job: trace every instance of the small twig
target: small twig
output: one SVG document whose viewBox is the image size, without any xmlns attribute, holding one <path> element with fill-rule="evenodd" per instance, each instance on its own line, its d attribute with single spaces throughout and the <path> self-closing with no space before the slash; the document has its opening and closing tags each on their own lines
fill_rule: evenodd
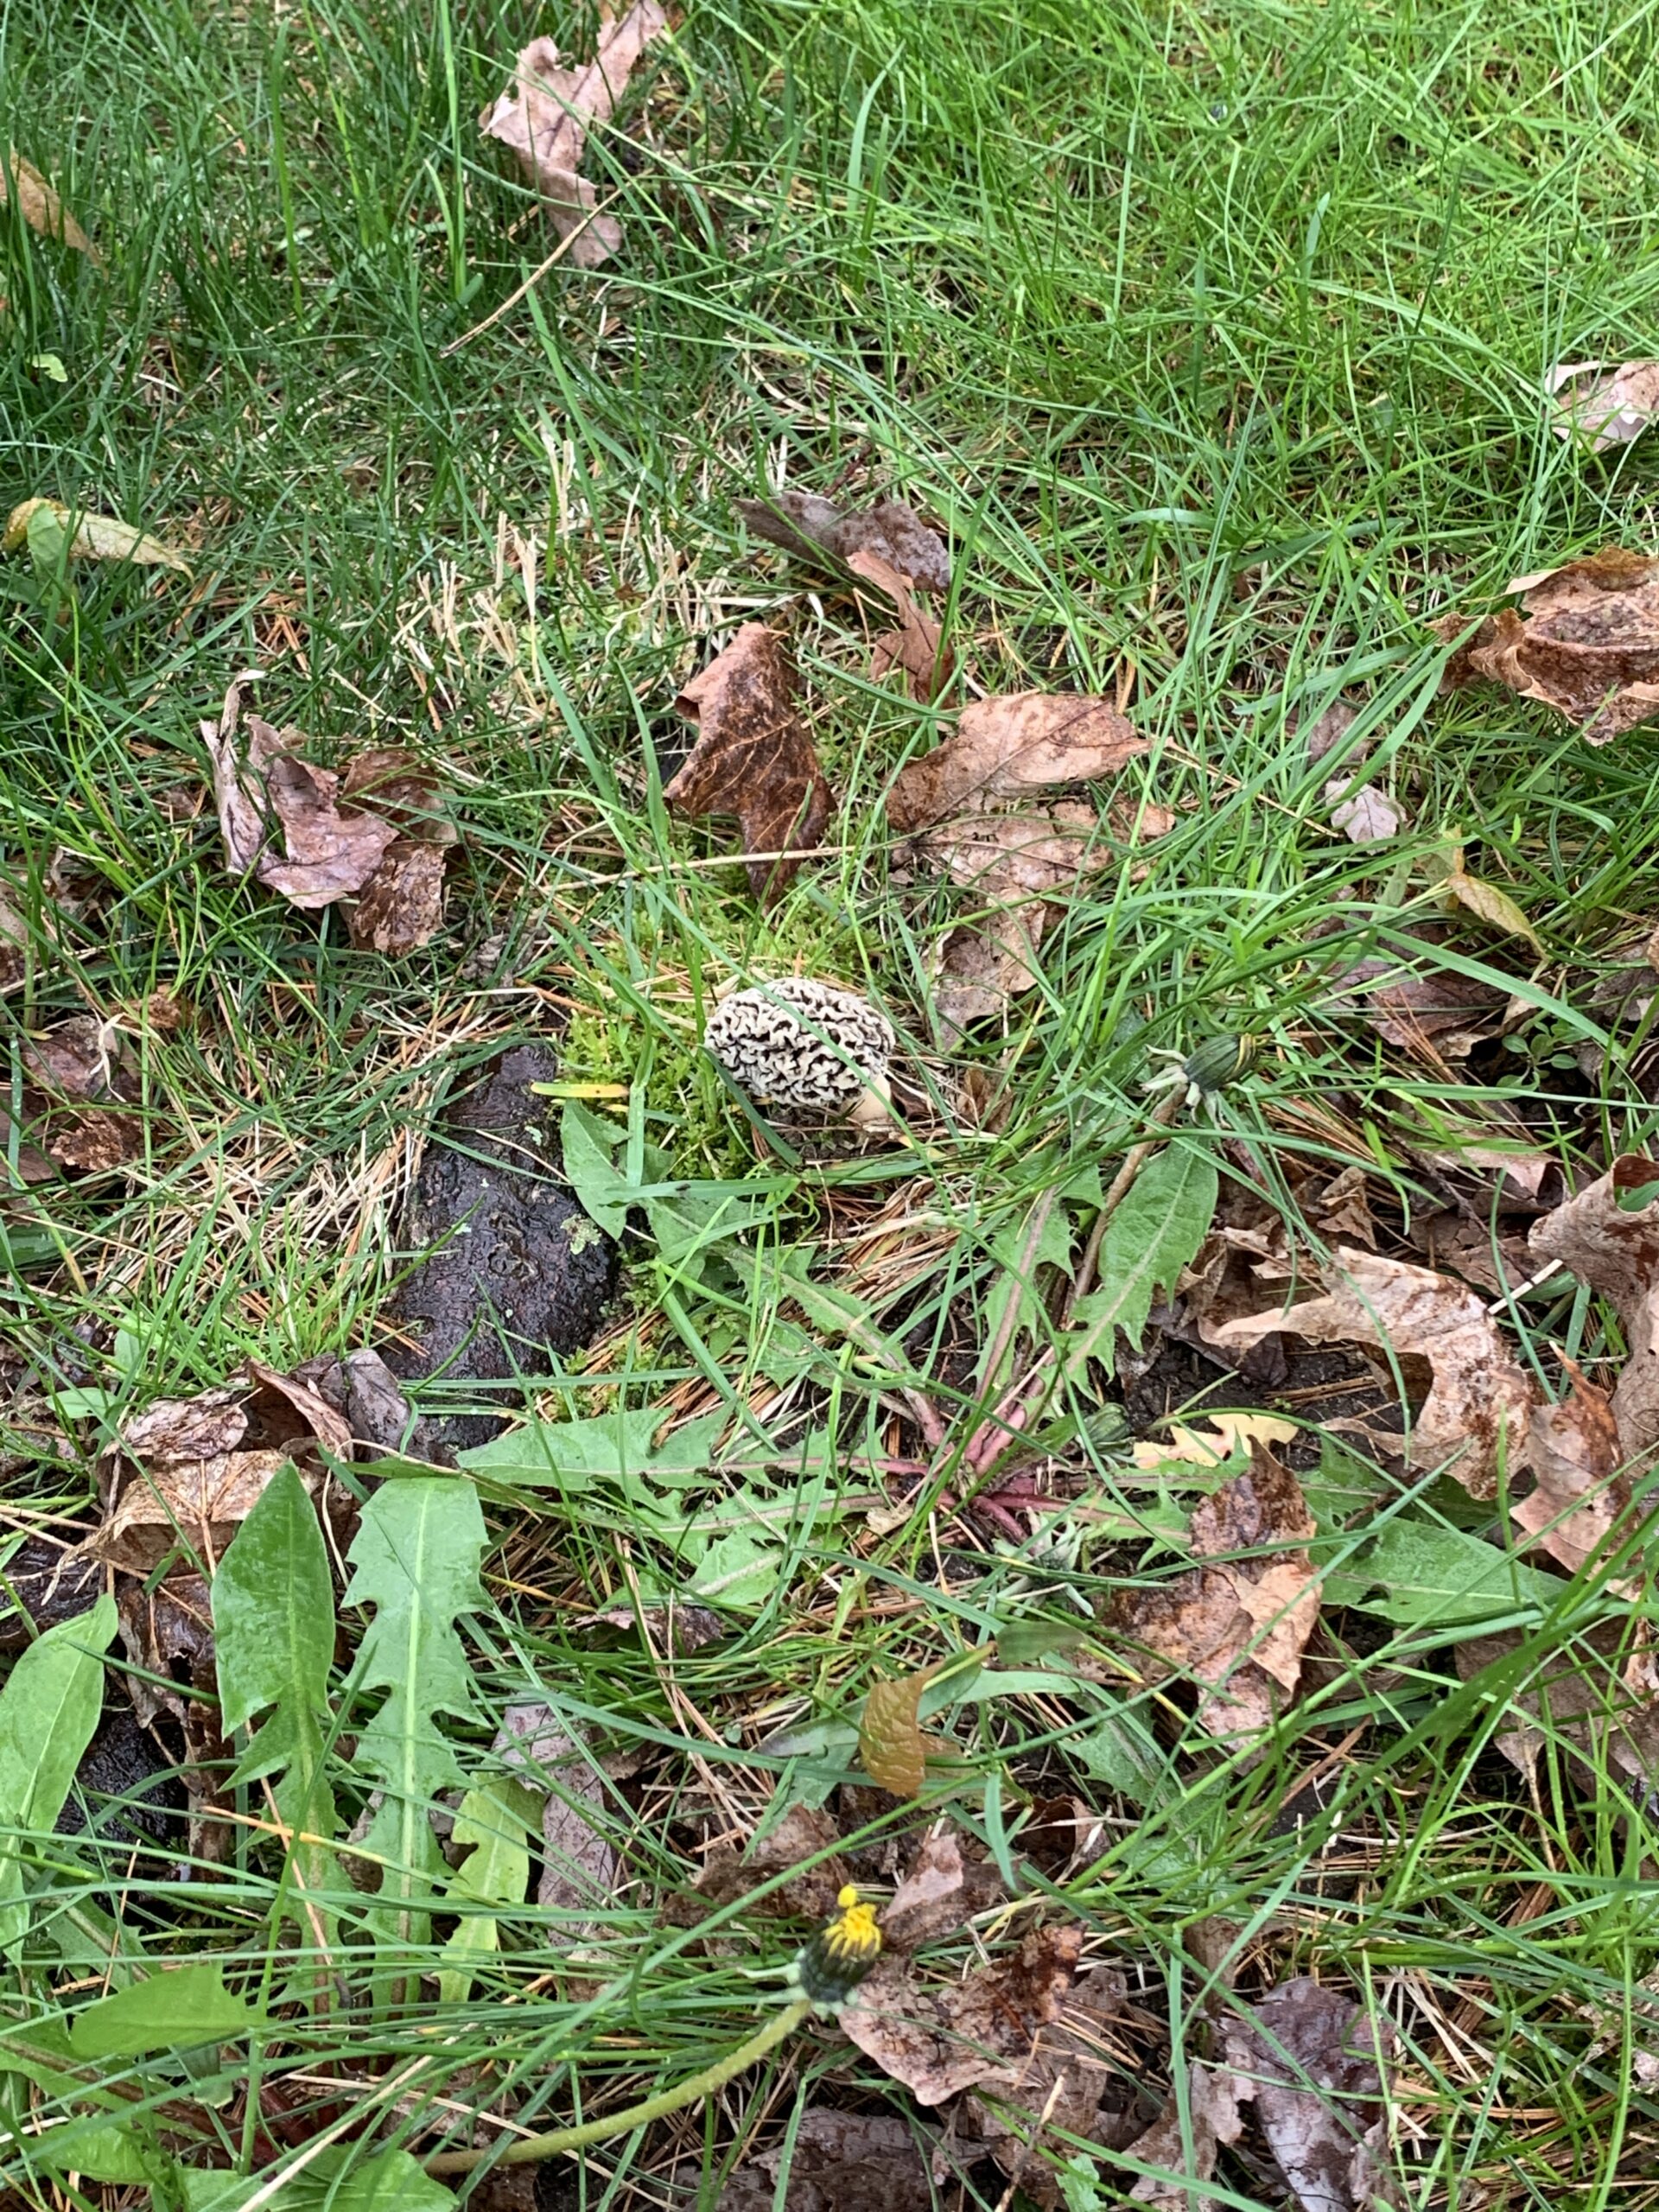
<svg viewBox="0 0 1659 2212">
<path fill-rule="evenodd" d="M 607 200 L 586 212 L 583 220 L 565 235 L 545 260 L 482 321 L 440 351 L 439 359 L 446 359 L 492 327 L 523 299 L 556 266 L 577 238 L 582 235 L 619 194 L 613 193 Z"/>
<path fill-rule="evenodd" d="M 757 2033 L 709 2068 L 656 2096 L 589 2122 L 523 2138 L 503 2146 L 489 2145 L 435 2154 L 424 2160 L 425 2171 L 435 2175 L 467 2174 L 482 2166 L 531 2164 L 632 2132 L 715 2093 L 803 2025 L 813 2009 L 810 1999 L 799 1999 L 766 2022 Z"/>
</svg>

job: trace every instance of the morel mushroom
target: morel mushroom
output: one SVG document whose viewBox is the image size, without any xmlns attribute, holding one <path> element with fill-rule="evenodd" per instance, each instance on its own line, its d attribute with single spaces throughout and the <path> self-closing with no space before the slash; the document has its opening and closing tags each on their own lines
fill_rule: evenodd
<svg viewBox="0 0 1659 2212">
<path fill-rule="evenodd" d="M 721 1001 L 708 1020 L 703 1046 L 733 1082 L 758 1104 L 784 1109 L 789 1117 L 823 1121 L 843 1118 L 866 1127 L 887 1122 L 887 1064 L 897 1045 L 890 1023 L 862 996 L 823 982 L 804 978 L 784 978 L 735 992 Z"/>
</svg>

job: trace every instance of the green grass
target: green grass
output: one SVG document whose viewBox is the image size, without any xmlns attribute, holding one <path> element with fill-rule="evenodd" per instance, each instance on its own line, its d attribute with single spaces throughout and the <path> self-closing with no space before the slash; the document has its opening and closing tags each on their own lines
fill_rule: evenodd
<svg viewBox="0 0 1659 2212">
<path fill-rule="evenodd" d="M 51 1395 L 86 1369 L 135 1408 L 372 1338 L 415 1147 L 445 1097 L 503 1037 L 566 1026 L 566 1073 L 632 1085 L 635 1141 L 664 1147 L 676 1174 L 752 1179 L 766 1254 L 807 1249 L 910 1362 L 968 1402 L 995 1256 L 1043 1192 L 1115 1160 L 1141 1131 L 1149 1050 L 1250 1029 L 1268 1038 L 1261 1071 L 1182 1139 L 1238 1172 L 1242 1140 L 1300 1221 L 1309 1158 L 1374 1160 L 1372 1200 L 1399 1225 L 1436 1189 L 1424 1120 L 1490 1133 L 1496 1090 L 1573 1174 L 1652 1140 L 1656 1117 L 1630 1033 L 1611 1041 L 1590 995 L 1655 911 L 1659 753 L 1641 732 L 1599 753 L 1537 708 L 1477 691 L 1439 696 L 1439 616 L 1489 604 L 1509 579 L 1606 543 L 1652 546 L 1659 438 L 1587 461 L 1550 434 L 1541 379 L 1561 359 L 1659 352 L 1652 6 L 694 5 L 587 165 L 625 224 L 623 255 L 597 274 L 555 270 L 490 321 L 547 251 L 532 202 L 479 137 L 516 47 L 584 21 L 480 0 L 0 0 L 0 142 L 51 174 L 104 251 L 101 273 L 0 210 L 0 504 L 45 494 L 137 522 L 190 549 L 191 582 L 82 563 L 61 606 L 0 560 L 0 864 L 31 925 L 28 984 L 4 1002 L 5 1040 L 94 1010 L 123 1027 L 142 1070 L 147 1151 L 130 1177 L 49 1189 L 17 1249 L 36 1262 L 8 1283 L 6 1516 L 18 1528 L 92 1497 L 92 1444 L 53 1456 Z M 1212 1916 L 1239 1924 L 1245 1986 L 1312 1968 L 1396 2022 L 1410 2201 L 1427 2209 L 1653 2202 L 1659 2103 L 1630 2083 L 1630 1987 L 1659 1965 L 1650 1808 L 1548 1758 L 1531 1796 L 1493 1749 L 1503 1707 L 1461 1685 L 1433 1621 L 1335 1643 L 1323 1681 L 1257 1760 L 1209 1750 L 1166 1699 L 1145 1802 L 1073 1757 L 1088 1702 L 1052 1693 L 959 1707 L 948 1724 L 970 1766 L 954 1816 L 995 1853 L 1032 1798 L 1076 1787 L 1105 1816 L 1107 1847 L 1057 1898 L 1161 2026 L 1130 2072 L 1202 2040 L 1183 1931 Z M 267 2065 L 319 2075 L 337 2063 L 414 2102 L 386 2139 L 431 2146 L 486 2057 L 524 2122 L 648 2092 L 747 2034 L 798 1930 L 728 1913 L 708 1953 L 662 1916 L 715 1839 L 804 1785 L 788 1732 L 849 1722 L 872 1678 L 978 1644 L 1014 1612 L 1081 1618 L 1149 1563 L 1123 1545 L 1046 1563 L 1035 1583 L 935 1516 L 936 1485 L 899 1527 L 800 1516 L 765 1593 L 724 1641 L 670 1665 L 637 1637 L 597 1637 L 583 1617 L 686 1571 L 626 1500 L 489 1489 L 493 1606 L 471 1630 L 480 1706 L 461 1744 L 480 1772 L 500 1707 L 543 1695 L 609 1758 L 603 1817 L 624 1851 L 594 1965 L 573 1980 L 569 1913 L 512 1912 L 466 2005 L 296 2014 Z M 732 502 L 790 482 L 874 494 L 892 487 L 949 526 L 955 638 L 984 690 L 1112 688 L 1122 673 L 1152 750 L 1123 785 L 1179 811 L 1065 905 L 1008 1027 L 943 1052 L 929 1025 L 931 962 L 964 895 L 896 875 L 880 793 L 936 720 L 873 686 L 855 621 L 767 553 L 751 558 Z M 204 803 L 202 718 L 246 666 L 329 758 L 363 742 L 419 749 L 446 773 L 465 849 L 431 950 L 397 963 L 228 880 Z M 599 1353 L 526 1380 L 544 1418 L 747 1403 L 780 1446 L 833 1421 L 843 1460 L 827 1483 L 868 1497 L 855 1451 L 893 1449 L 880 1377 L 764 1268 L 743 1275 L 655 1258 L 644 1240 Z M 935 1105 L 917 1147 L 785 1174 L 755 1153 L 696 1041 L 712 993 L 794 966 L 871 990 L 896 1020 Z M 725 830 L 668 817 L 660 797 L 687 739 L 671 709 L 715 632 L 775 609 L 789 623 L 814 734 L 838 793 L 833 855 L 759 913 Z M 285 1948 L 279 1862 L 256 1835 L 226 1878 L 109 1845 L 101 1887 L 67 1858 L 8 1999 L 79 2002 L 113 1944 L 158 1958 Z M 1529 1001 L 1510 1050 L 1438 1068 L 1382 1045 L 1331 1005 L 1330 976 L 1439 912 L 1432 858 L 1455 839 L 1523 908 L 1547 952 L 1470 930 L 1464 960 Z M 880 2099 L 882 2082 L 830 2036 L 683 2120 L 599 2155 L 558 2202 L 714 2205 L 737 2148 L 803 2096 Z M 1379 856 L 1332 830 L 1296 729 L 1345 692 L 1414 826 Z M 1617 1355 L 1598 1309 L 1558 1288 L 1525 1307 L 1529 1349 Z M 213 2108 L 226 2153 L 258 2173 L 281 2156 L 232 2098 Z M 1563 1585 L 1531 1634 L 1566 1637 L 1594 1615 L 1605 1575 Z M 142 2202 L 44 2175 L 8 2177 L 27 2205 Z M 1274 1823 L 1283 1794 L 1357 1730 L 1300 1827 Z M 981 1128 L 958 1080 L 976 1061 L 1005 1087 L 1007 1117 Z M 1062 1464 L 1121 1497 L 1121 1463 L 1074 1439 Z M 164 988 L 192 1011 L 163 1034 L 144 1012 Z M 142 1347 L 125 1376 L 107 1364 L 115 1329 Z"/>
</svg>

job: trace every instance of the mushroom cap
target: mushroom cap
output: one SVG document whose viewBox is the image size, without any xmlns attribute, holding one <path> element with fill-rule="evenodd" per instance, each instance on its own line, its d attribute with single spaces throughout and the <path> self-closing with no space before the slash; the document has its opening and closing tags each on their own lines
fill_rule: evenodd
<svg viewBox="0 0 1659 2212">
<path fill-rule="evenodd" d="M 830 1115 L 849 1113 L 873 1086 L 884 1093 L 886 1069 L 897 1044 L 893 1027 L 868 1000 L 856 994 L 811 979 L 785 977 L 738 991 L 722 1000 L 709 1016 L 703 1046 L 734 1084 L 756 1103 Z"/>
</svg>

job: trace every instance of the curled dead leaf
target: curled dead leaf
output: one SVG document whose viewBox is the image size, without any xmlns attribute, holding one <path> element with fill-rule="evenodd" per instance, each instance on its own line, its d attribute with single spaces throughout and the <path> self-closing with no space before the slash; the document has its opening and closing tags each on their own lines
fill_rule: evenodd
<svg viewBox="0 0 1659 2212">
<path fill-rule="evenodd" d="M 161 566 L 188 575 L 190 567 L 183 556 L 161 540 L 123 521 L 71 508 L 54 499 L 35 498 L 23 501 L 10 511 L 0 549 L 12 552 L 32 537 L 31 524 L 37 531 L 44 516 L 62 535 L 54 543 L 67 543 L 70 556 Z"/>
<path fill-rule="evenodd" d="M 138 1108 L 140 1087 L 124 1039 L 114 1026 L 91 1015 L 76 1015 L 23 1046 L 22 1127 L 19 1134 L 19 1164 L 25 1181 L 44 1181 L 53 1174 L 53 1163 L 85 1174 L 105 1173 L 132 1164 L 144 1151 L 144 1120 Z M 10 1142 L 11 1126 L 10 1116 L 0 1109 L 0 1146 Z"/>
<path fill-rule="evenodd" d="M 1630 1504 L 1630 1484 L 1621 1473 L 1618 1432 L 1609 1395 L 1588 1382 L 1571 1361 L 1564 1361 L 1570 1383 L 1570 1397 L 1559 1403 L 1539 1402 L 1532 1412 L 1529 1451 L 1536 1484 L 1532 1493 L 1511 1509 L 1516 1524 L 1570 1573 L 1576 1573 L 1605 1548 Z"/>
<path fill-rule="evenodd" d="M 1012 2083 L 969 2093 L 963 2109 L 974 2135 L 988 2144 L 997 2164 L 1033 2205 L 1051 2209 L 1061 2200 L 1055 2161 L 1071 2157 L 1077 2139 L 1111 2142 L 1119 2139 L 1126 2093 L 1106 2053 L 1116 2017 L 1122 2008 L 1128 1987 L 1122 1974 L 1098 1968 L 1077 1980 L 1053 2024 L 1039 2027 L 1030 2056 Z"/>
<path fill-rule="evenodd" d="M 1302 2212 L 1381 2212 L 1398 2203 L 1395 2166 L 1389 2145 L 1383 2080 L 1393 2054 L 1393 2032 L 1342 1994 L 1304 1976 L 1271 1991 L 1254 2006 L 1227 2016 L 1221 2027 L 1223 2054 L 1243 2095 L 1254 2094 L 1259 2120 L 1277 2164 Z"/>
<path fill-rule="evenodd" d="M 918 603 L 906 577 L 878 554 L 862 546 L 852 554 L 849 564 L 856 575 L 873 585 L 898 611 L 899 627 L 878 635 L 872 647 L 872 676 L 878 683 L 895 664 L 904 669 L 912 696 L 923 704 L 931 703 L 950 677 L 955 661 L 944 643 L 941 625 Z"/>
<path fill-rule="evenodd" d="M 714 662 L 687 685 L 677 702 L 678 710 L 698 725 L 697 741 L 664 793 L 670 804 L 689 815 L 732 815 L 739 823 L 745 852 L 757 856 L 746 863 L 753 894 L 763 901 L 775 898 L 794 876 L 802 854 L 818 844 L 834 804 L 805 728 L 793 707 L 796 677 L 772 632 L 762 623 L 746 624 Z"/>
<path fill-rule="evenodd" d="M 756 1911 L 822 1921 L 834 1910 L 838 1891 L 852 1878 L 846 1860 L 839 1855 L 840 1830 L 823 1810 L 798 1805 L 790 1808 L 753 1841 L 744 1853 L 725 1846 L 712 1854 L 694 1884 L 698 1897 L 711 1908 L 735 1903 L 779 1874 L 791 1877 L 755 1903 Z"/>
<path fill-rule="evenodd" d="M 891 825 L 901 835 L 912 835 L 995 799 L 1017 799 L 1056 785 L 1112 775 L 1148 747 L 1113 702 L 1105 698 L 1029 692 L 976 701 L 962 710 L 955 734 L 932 752 L 906 765 L 888 792 L 887 804 Z"/>
<path fill-rule="evenodd" d="M 1294 1476 L 1257 1445 L 1249 1470 L 1222 1485 L 1194 1510 L 1190 1522 L 1191 1549 L 1203 1563 L 1163 1584 L 1121 1592 L 1114 1615 L 1119 1629 L 1170 1669 L 1186 1673 L 1206 1688 L 1198 1716 L 1208 1732 L 1227 1739 L 1265 1732 L 1299 1688 L 1303 1652 L 1319 1614 L 1317 1574 L 1303 1551 L 1284 1548 L 1307 1544 L 1315 1535 L 1315 1522 Z"/>
<path fill-rule="evenodd" d="M 58 194 L 38 168 L 11 148 L 0 168 L 0 207 L 14 200 L 25 223 L 39 235 L 59 242 L 86 255 L 94 266 L 102 266 L 103 257 L 76 219 L 66 210 Z"/>
<path fill-rule="evenodd" d="M 897 1954 L 909 1954 L 955 1931 L 1002 1895 L 1001 1880 L 990 1862 L 964 1853 L 959 1834 L 947 1827 L 923 1839 L 880 1921 L 884 1948 Z"/>
<path fill-rule="evenodd" d="M 620 1860 L 602 1821 L 607 1790 L 603 1774 L 548 1705 L 538 1703 L 507 1707 L 492 1751 L 542 1800 L 543 1863 L 537 1887 L 537 1904 L 589 1917 L 563 1923 L 560 1933 L 565 1944 L 581 1942 L 613 1897 Z"/>
<path fill-rule="evenodd" d="M 944 594 L 951 584 L 949 556 L 943 540 L 905 503 L 887 499 L 867 509 L 849 511 L 816 493 L 780 488 L 764 499 L 740 499 L 734 503 L 739 514 L 755 535 L 819 567 L 845 565 L 859 572 L 859 556 L 871 556 L 916 588 Z"/>
<path fill-rule="evenodd" d="M 1604 452 L 1630 442 L 1659 419 L 1659 360 L 1640 359 L 1611 366 L 1602 361 L 1559 364 L 1549 374 L 1548 389 L 1554 400 L 1552 426 L 1562 439 L 1584 441 L 1593 452 Z"/>
<path fill-rule="evenodd" d="M 597 213 L 597 194 L 592 183 L 577 175 L 589 124 L 607 122 L 646 48 L 668 30 L 668 16 L 657 0 L 637 0 L 620 18 L 601 13 L 594 59 L 573 69 L 563 67 L 556 43 L 547 36 L 532 41 L 518 55 L 513 82 L 479 118 L 482 133 L 512 149 L 575 267 L 595 268 L 620 248 L 622 228 L 612 216 Z"/>
<path fill-rule="evenodd" d="M 933 2212 L 939 2201 L 935 2184 L 943 2183 L 976 2147 L 954 2144 L 948 2152 L 937 2132 L 893 2114 L 855 2113 L 826 2107 L 810 2107 L 794 2131 L 784 2186 L 781 2212 Z M 760 2152 L 735 2169 L 721 2194 L 721 2212 L 777 2212 L 779 2183 L 785 2169 L 785 2150 L 782 2145 Z"/>
<path fill-rule="evenodd" d="M 1473 1497 L 1494 1497 L 1501 1465 L 1516 1471 L 1524 1461 L 1535 1393 L 1531 1382 L 1509 1350 L 1484 1300 L 1466 1286 L 1429 1270 L 1346 1246 L 1323 1269 L 1328 1295 L 1291 1308 L 1228 1322 L 1215 1332 L 1218 1343 L 1244 1345 L 1281 1330 L 1315 1343 L 1344 1342 L 1376 1348 L 1395 1357 L 1427 1360 L 1433 1380 L 1413 1424 L 1407 1454 L 1413 1465 L 1446 1465 Z"/>
<path fill-rule="evenodd" d="M 1031 900 L 1015 906 L 993 910 L 982 922 L 957 925 L 942 939 L 936 956 L 932 1002 L 936 1025 L 941 1041 L 948 1045 L 973 1022 L 999 1018 L 1012 998 L 1033 988 L 1040 979 L 1035 951 L 1047 922 L 1049 908 L 1040 900 Z"/>
<path fill-rule="evenodd" d="M 314 1490 L 323 1478 L 322 1453 L 346 1459 L 353 1447 L 350 1428 L 340 1414 L 306 1383 L 250 1360 L 247 1386 L 219 1386 L 190 1400 L 161 1400 L 122 1424 L 115 1448 L 99 1464 L 106 1518 L 90 1547 L 100 1560 L 128 1573 L 147 1574 L 181 1545 L 210 1573 L 270 1480 L 282 1467 L 293 1462 Z"/>
<path fill-rule="evenodd" d="M 1659 713 L 1659 560 L 1615 547 L 1513 582 L 1508 588 L 1522 603 L 1487 619 L 1448 663 L 1445 681 L 1453 688 L 1483 678 L 1549 705 L 1581 728 L 1586 741 L 1600 746 Z M 1435 626 L 1443 641 L 1455 645 L 1467 626 L 1465 618 L 1453 615 Z"/>
<path fill-rule="evenodd" d="M 354 945 L 392 957 L 403 956 L 429 943 L 442 924 L 444 874 L 448 850 L 457 840 L 455 827 L 435 804 L 436 779 L 415 756 L 398 748 L 378 748 L 356 757 L 347 766 L 341 794 L 389 821 L 397 831 L 348 916 L 348 928 Z"/>
<path fill-rule="evenodd" d="M 1623 1457 L 1630 1461 L 1643 1458 L 1659 1442 L 1659 1163 L 1637 1154 L 1618 1158 L 1610 1171 L 1533 1226 L 1529 1243 L 1538 1260 L 1557 1262 L 1611 1302 L 1618 1316 L 1628 1348 L 1611 1401 Z"/>
<path fill-rule="evenodd" d="M 141 1726 L 150 1729 L 164 1713 L 181 1733 L 185 1750 L 182 1774 L 188 1797 L 191 1855 L 211 1864 L 224 1863 L 234 1852 L 233 1794 L 227 1786 L 232 1756 L 220 1729 L 212 1607 L 208 1585 L 200 1575 L 188 1570 L 171 1573 L 152 1589 L 147 1579 L 124 1578 L 116 1594 L 123 1640 L 136 1670 L 127 1676 L 127 1688 Z"/>
<path fill-rule="evenodd" d="M 398 748 L 374 748 L 353 759 L 342 776 L 299 759 L 295 748 L 305 741 L 297 728 L 279 729 L 257 715 L 241 715 L 241 676 L 228 688 L 219 721 L 200 725 L 212 766 L 214 796 L 228 863 L 306 912 L 353 898 L 348 927 L 358 947 L 397 956 L 428 944 L 442 924 L 444 867 L 456 830 L 435 802 L 435 779 L 416 757 Z M 280 829 L 283 855 L 272 844 Z"/>
<path fill-rule="evenodd" d="M 925 2106 L 938 2105 L 964 2089 L 984 2083 L 1013 2089 L 1029 2063 L 1039 2030 L 1054 2021 L 1074 1980 L 1083 1933 L 1075 1926 L 1055 1926 L 1027 1934 L 1015 1955 L 977 1969 L 954 1984 L 923 1985 L 908 1961 L 883 1957 L 839 2015 L 841 2027 L 855 2044 Z"/>
<path fill-rule="evenodd" d="M 1156 2212 L 1218 2212 L 1216 2200 L 1194 2192 L 1190 2183 L 1212 2179 L 1219 2148 L 1236 2142 L 1244 2126 L 1239 2107 L 1249 2095 L 1249 2085 L 1228 2069 L 1190 2063 L 1186 2080 L 1187 2122 L 1184 2126 L 1179 2099 L 1173 2089 L 1156 2120 L 1127 2147 L 1126 2156 L 1139 2165 L 1160 2170 L 1160 2174 L 1139 2173 L 1128 2192 L 1132 2202 L 1151 2205 Z"/>
</svg>

